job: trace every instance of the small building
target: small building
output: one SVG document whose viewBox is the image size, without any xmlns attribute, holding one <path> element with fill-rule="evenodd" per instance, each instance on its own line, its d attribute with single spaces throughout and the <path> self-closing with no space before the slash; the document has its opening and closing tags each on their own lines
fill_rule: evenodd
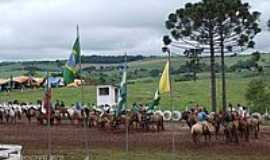
<svg viewBox="0 0 270 160">
<path fill-rule="evenodd" d="M 116 105 L 118 96 L 118 88 L 112 85 L 99 85 L 99 87 L 98 85 L 96 89 L 97 97 L 97 106 L 107 105 L 112 106 Z"/>
</svg>

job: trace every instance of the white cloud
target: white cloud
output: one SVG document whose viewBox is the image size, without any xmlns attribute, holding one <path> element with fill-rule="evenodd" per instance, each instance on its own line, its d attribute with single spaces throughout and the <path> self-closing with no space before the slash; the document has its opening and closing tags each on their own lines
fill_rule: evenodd
<svg viewBox="0 0 270 160">
<path fill-rule="evenodd" d="M 105 53 L 105 51 L 113 51 L 119 53 L 115 51 L 128 51 L 132 53 L 141 53 L 158 54 L 160 51 L 161 37 L 166 33 L 164 22 L 168 14 L 177 8 L 181 7 L 190 0 L 110 0 L 16 0 L 2 0 L 0 7 L 0 17 L 1 21 L 0 28 L 0 35 L 1 39 L 0 48 L 0 59 L 35 58 L 64 58 L 68 57 L 73 42 L 75 38 L 75 28 L 76 24 L 80 24 L 81 42 L 84 53 Z M 262 25 L 265 24 L 270 15 L 268 8 L 270 4 L 269 0 L 262 0 L 258 1 L 252 0 L 248 0 L 253 8 L 262 12 Z M 257 48 L 263 50 L 268 50 L 269 48 L 266 42 L 268 33 L 265 32 L 257 38 Z M 263 25 L 265 31 L 267 26 Z"/>
</svg>

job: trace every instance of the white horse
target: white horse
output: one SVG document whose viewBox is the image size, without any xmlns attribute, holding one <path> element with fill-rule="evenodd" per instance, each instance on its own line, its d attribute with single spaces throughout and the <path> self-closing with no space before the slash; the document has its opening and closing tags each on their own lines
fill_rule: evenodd
<svg viewBox="0 0 270 160">
<path fill-rule="evenodd" d="M 13 106 L 9 104 L 10 105 L 4 105 L 4 113 L 6 120 L 7 123 L 11 122 L 11 123 L 15 124 L 16 122 L 16 116 Z"/>
</svg>

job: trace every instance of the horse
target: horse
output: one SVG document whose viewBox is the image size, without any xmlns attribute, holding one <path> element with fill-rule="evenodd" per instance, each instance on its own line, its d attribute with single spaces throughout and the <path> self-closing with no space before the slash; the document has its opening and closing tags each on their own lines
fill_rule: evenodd
<svg viewBox="0 0 270 160">
<path fill-rule="evenodd" d="M 205 140 L 206 143 L 208 141 L 210 144 L 211 140 L 211 136 L 215 131 L 215 130 L 214 126 L 210 123 L 206 121 L 203 122 L 198 122 L 192 126 L 190 131 L 192 136 L 193 142 L 196 144 L 200 143 L 199 142 L 199 136 L 204 136 Z"/>
<path fill-rule="evenodd" d="M 9 106 L 7 106 L 4 110 L 4 115 L 7 123 L 12 122 L 10 123 L 16 124 L 16 115 L 13 107 Z"/>
<path fill-rule="evenodd" d="M 89 112 L 88 122 L 88 126 L 89 128 L 97 126 L 98 122 L 99 114 L 97 111 L 94 110 Z"/>
<path fill-rule="evenodd" d="M 5 112 L 4 108 L 1 106 L 0 109 L 0 122 L 3 123 Z"/>
<path fill-rule="evenodd" d="M 83 119 L 82 115 L 81 110 L 77 110 L 77 109 L 70 108 L 69 110 L 68 108 L 68 113 L 69 113 L 72 124 L 78 125 L 79 124 L 82 122 L 82 117 Z"/>
<path fill-rule="evenodd" d="M 51 107 L 50 112 L 46 111 L 44 112 L 42 108 L 43 107 L 39 107 L 41 108 L 35 109 L 35 116 L 38 122 L 42 125 L 49 124 L 50 122 L 50 125 L 54 125 L 55 113 L 53 109 Z"/>
<path fill-rule="evenodd" d="M 135 128 L 137 129 L 141 123 L 142 121 L 142 116 L 140 112 L 137 112 L 131 111 L 127 113 L 129 117 L 129 122 L 128 127 L 131 128 L 129 127 L 134 128 Z"/>
<path fill-rule="evenodd" d="M 147 132 L 150 128 L 150 126 L 156 127 L 156 128 L 159 133 L 160 130 L 164 130 L 164 121 L 163 116 L 158 113 L 149 113 L 151 114 L 144 112 L 142 115 L 142 123 L 143 121 L 142 125 L 144 129 L 145 127 L 147 130 Z"/>
<path fill-rule="evenodd" d="M 62 120 L 66 120 L 67 119 L 71 120 L 71 117 L 69 111 L 68 113 L 68 109 L 61 107 L 59 107 L 55 109 L 54 112 L 55 113 L 54 117 L 57 124 L 61 124 Z"/>
<path fill-rule="evenodd" d="M 29 108 L 25 108 L 27 107 L 22 106 L 22 111 L 25 115 L 27 119 L 29 124 L 31 124 L 32 117 L 33 119 L 36 115 L 36 109 L 32 106 Z"/>
<path fill-rule="evenodd" d="M 212 124 L 215 130 L 216 141 L 218 139 L 218 135 L 220 130 L 221 122 L 221 115 L 217 113 L 213 112 L 212 111 L 209 115 L 208 120 L 208 122 Z"/>
<path fill-rule="evenodd" d="M 233 142 L 234 139 L 236 144 L 240 143 L 239 142 L 238 133 L 239 126 L 239 122 L 238 113 L 236 112 L 223 112 L 222 115 L 222 121 L 221 121 L 224 127 L 224 134 L 227 142 Z M 231 120 L 228 120 L 229 119 Z"/>
<path fill-rule="evenodd" d="M 104 127 L 108 126 L 113 129 L 118 127 L 118 125 L 122 122 L 121 120 L 123 119 L 116 119 L 118 118 L 113 115 L 113 114 L 105 112 L 99 112 L 98 118 L 97 121 L 97 126 L 100 128 L 106 128 Z"/>
<path fill-rule="evenodd" d="M 261 116 L 257 114 L 253 114 L 251 117 L 247 118 L 248 127 L 250 131 L 251 132 L 249 133 L 254 132 L 254 135 L 255 139 L 258 139 L 258 135 L 260 130 Z"/>
<path fill-rule="evenodd" d="M 186 111 L 182 113 L 182 119 L 185 120 L 187 125 L 188 125 L 189 129 L 191 129 L 193 125 L 197 123 L 198 121 L 197 116 L 195 112 L 187 111 Z"/>
<path fill-rule="evenodd" d="M 239 125 L 238 129 L 240 133 L 240 137 L 242 138 L 244 137 L 246 141 L 249 141 L 249 134 L 250 130 L 249 121 L 248 123 L 247 118 L 242 117 L 240 118 L 239 119 Z"/>
</svg>

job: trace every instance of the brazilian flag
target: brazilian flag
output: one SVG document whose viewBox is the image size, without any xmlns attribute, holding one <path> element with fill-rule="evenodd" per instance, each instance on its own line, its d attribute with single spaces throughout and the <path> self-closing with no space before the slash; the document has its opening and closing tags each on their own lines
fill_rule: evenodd
<svg viewBox="0 0 270 160">
<path fill-rule="evenodd" d="M 81 53 L 79 37 L 77 34 L 77 37 L 73 46 L 72 52 L 65 66 L 63 74 L 64 80 L 64 82 L 66 85 L 70 83 L 74 82 L 75 77 L 78 73 L 80 68 L 81 62 L 80 57 Z"/>
</svg>

